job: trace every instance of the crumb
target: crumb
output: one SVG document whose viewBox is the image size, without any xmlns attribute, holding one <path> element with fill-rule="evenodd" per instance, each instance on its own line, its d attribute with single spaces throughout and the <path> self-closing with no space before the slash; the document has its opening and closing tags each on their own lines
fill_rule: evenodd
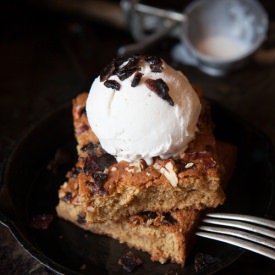
<svg viewBox="0 0 275 275">
<path fill-rule="evenodd" d="M 34 229 L 44 230 L 48 228 L 50 224 L 53 220 L 54 219 L 54 215 L 50 214 L 38 214 L 34 216 L 33 216 L 29 223 L 29 226 Z"/>
<path fill-rule="evenodd" d="M 118 263 L 122 266 L 123 269 L 129 272 L 131 272 L 139 266 L 143 264 L 143 261 L 138 257 L 131 251 L 129 251 L 119 259 Z"/>
</svg>

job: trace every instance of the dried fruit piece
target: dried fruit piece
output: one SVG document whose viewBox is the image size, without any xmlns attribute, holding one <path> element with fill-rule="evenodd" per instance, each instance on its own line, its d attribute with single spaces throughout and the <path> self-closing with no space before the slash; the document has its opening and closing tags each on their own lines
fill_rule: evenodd
<svg viewBox="0 0 275 275">
<path fill-rule="evenodd" d="M 69 177 L 72 178 L 77 178 L 82 169 L 80 167 L 77 167 L 73 168 L 69 174 Z"/>
<path fill-rule="evenodd" d="M 87 185 L 91 188 L 91 194 L 94 195 L 98 195 L 102 196 L 103 195 L 108 194 L 108 193 L 104 188 L 103 186 L 99 186 L 94 182 L 87 181 L 86 184 Z"/>
<path fill-rule="evenodd" d="M 108 178 L 108 174 L 104 173 L 100 171 L 96 171 L 98 172 L 94 172 L 92 175 L 92 176 L 94 180 L 95 184 L 98 188 L 103 187 L 104 183 L 106 182 Z"/>
<path fill-rule="evenodd" d="M 86 223 L 86 214 L 84 213 L 79 213 L 77 216 L 77 223 L 82 224 Z"/>
<path fill-rule="evenodd" d="M 83 169 L 85 174 L 87 175 L 91 175 L 96 171 L 100 171 L 100 168 L 98 164 L 97 159 L 98 158 L 90 156 L 86 158 L 85 159 L 84 163 L 84 167 Z"/>
<path fill-rule="evenodd" d="M 138 72 L 136 72 L 132 81 L 131 86 L 132 87 L 136 87 L 139 83 L 143 75 L 142 73 Z"/>
<path fill-rule="evenodd" d="M 171 106 L 174 106 L 174 103 L 168 92 L 169 90 L 169 88 L 165 82 L 160 78 L 161 79 L 155 79 L 157 80 L 151 79 L 147 79 L 145 80 L 145 84 L 148 88 L 149 89 L 154 92 L 163 99 L 167 101 Z"/>
<path fill-rule="evenodd" d="M 117 81 L 113 80 L 106 80 L 104 83 L 104 85 L 108 88 L 114 89 L 116 90 L 120 90 L 120 85 Z"/>
<path fill-rule="evenodd" d="M 98 158 L 98 164 L 100 168 L 101 171 L 103 171 L 107 168 L 116 163 L 117 163 L 117 162 L 114 156 L 111 155 L 107 153 L 104 154 Z"/>
<path fill-rule="evenodd" d="M 123 269 L 129 272 L 131 272 L 139 266 L 143 264 L 143 261 L 138 257 L 131 251 L 129 251 L 119 259 L 118 264 L 122 266 Z"/>
<path fill-rule="evenodd" d="M 149 57 L 145 57 L 145 59 L 148 63 L 150 66 L 152 72 L 158 73 L 162 72 L 163 68 L 162 66 L 162 62 L 161 58 L 154 56 L 147 56 Z"/>
<path fill-rule="evenodd" d="M 65 202 L 70 202 L 72 198 L 73 197 L 71 192 L 66 192 L 63 198 L 60 199 Z"/>
<path fill-rule="evenodd" d="M 101 71 L 100 76 L 100 81 L 102 82 L 107 80 L 112 74 L 115 70 L 115 66 L 114 62 L 112 62 L 109 64 Z"/>
<path fill-rule="evenodd" d="M 145 211 L 139 214 L 143 219 L 143 220 L 145 223 L 149 220 L 153 220 L 157 218 L 157 216 L 156 212 L 149 211 Z"/>
<path fill-rule="evenodd" d="M 78 128 L 77 134 L 79 135 L 82 134 L 82 133 L 87 131 L 88 129 L 89 131 L 89 126 L 85 124 L 82 125 L 82 126 Z"/>
<path fill-rule="evenodd" d="M 103 150 L 102 149 L 102 148 L 99 143 L 97 143 L 91 142 L 87 144 L 83 146 L 82 145 L 81 151 L 85 152 L 90 155 L 92 156 L 96 156 L 101 154 Z"/>
<path fill-rule="evenodd" d="M 116 72 L 116 74 L 121 81 L 122 81 L 128 78 L 134 73 L 137 71 L 137 68 L 127 68 L 126 66 Z"/>
<path fill-rule="evenodd" d="M 177 222 L 176 219 L 174 219 L 170 212 L 166 212 L 168 213 L 164 213 L 162 217 L 162 222 L 164 225 L 168 225 L 169 226 L 175 224 Z"/>
</svg>

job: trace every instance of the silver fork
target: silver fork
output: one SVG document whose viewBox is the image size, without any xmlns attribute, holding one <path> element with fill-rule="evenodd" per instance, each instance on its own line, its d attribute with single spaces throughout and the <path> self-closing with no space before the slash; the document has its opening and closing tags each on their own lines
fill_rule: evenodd
<svg viewBox="0 0 275 275">
<path fill-rule="evenodd" d="M 253 216 L 239 214 L 219 213 L 210 213 L 203 219 L 203 223 L 212 224 L 211 226 L 205 225 L 201 225 L 198 232 L 196 232 L 196 235 L 220 241 L 235 245 L 260 254 L 275 260 L 275 231 L 271 229 L 275 229 L 275 221 L 270 220 Z M 222 226 L 221 227 L 213 226 L 213 224 Z M 243 230 L 236 230 L 231 228 L 236 228 Z"/>
</svg>

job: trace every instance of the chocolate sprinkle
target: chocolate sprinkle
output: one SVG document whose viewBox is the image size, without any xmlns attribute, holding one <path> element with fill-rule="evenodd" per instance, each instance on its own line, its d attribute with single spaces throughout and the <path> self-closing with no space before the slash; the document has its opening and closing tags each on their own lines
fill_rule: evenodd
<svg viewBox="0 0 275 275">
<path fill-rule="evenodd" d="M 174 103 L 172 99 L 168 94 L 169 88 L 165 82 L 161 79 L 155 79 L 157 80 L 151 79 L 146 79 L 145 82 L 145 84 L 148 88 L 149 89 L 154 92 L 163 99 L 167 101 L 172 106 L 174 106 Z"/>
</svg>

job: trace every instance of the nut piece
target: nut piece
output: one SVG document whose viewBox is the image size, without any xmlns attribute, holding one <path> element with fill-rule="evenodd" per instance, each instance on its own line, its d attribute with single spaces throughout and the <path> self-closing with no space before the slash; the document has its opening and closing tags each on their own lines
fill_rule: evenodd
<svg viewBox="0 0 275 275">
<path fill-rule="evenodd" d="M 162 173 L 170 183 L 173 187 L 176 187 L 178 183 L 177 170 L 175 164 L 173 160 L 159 160 L 153 165 L 155 169 L 160 171 L 160 173 Z"/>
<path fill-rule="evenodd" d="M 129 164 L 129 167 L 125 168 L 125 170 L 131 173 L 137 173 L 142 171 L 146 168 L 146 164 L 144 160 L 142 158 L 141 160 L 137 160 Z"/>
</svg>

